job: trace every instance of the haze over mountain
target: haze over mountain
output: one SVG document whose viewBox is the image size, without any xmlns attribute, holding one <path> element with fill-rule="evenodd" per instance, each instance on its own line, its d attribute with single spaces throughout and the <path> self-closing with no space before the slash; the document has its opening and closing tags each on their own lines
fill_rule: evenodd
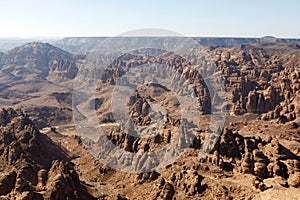
<svg viewBox="0 0 300 200">
<path fill-rule="evenodd" d="M 36 38 L 25 38 L 27 39 L 21 38 L 14 38 L 4 37 L 0 37 L 0 51 L 6 51 L 19 46 L 26 44 L 27 43 L 40 41 L 38 42 L 47 42 L 49 43 L 54 42 L 61 39 L 57 38 L 42 38 L 44 37 Z"/>
<path fill-rule="evenodd" d="M 0 51 L 6 51 L 13 48 L 32 42 L 41 41 L 39 42 L 49 43 L 61 48 L 69 52 L 76 53 L 85 53 L 92 49 L 108 37 L 66 37 L 61 39 L 51 38 L 30 38 L 26 39 L 16 38 L 0 38 Z M 300 39 L 277 38 L 270 36 L 266 36 L 261 38 L 250 37 L 252 38 L 242 37 L 191 37 L 197 40 L 201 45 L 208 46 L 206 45 L 217 46 L 232 46 L 250 43 L 265 42 L 269 41 L 300 44 Z"/>
</svg>

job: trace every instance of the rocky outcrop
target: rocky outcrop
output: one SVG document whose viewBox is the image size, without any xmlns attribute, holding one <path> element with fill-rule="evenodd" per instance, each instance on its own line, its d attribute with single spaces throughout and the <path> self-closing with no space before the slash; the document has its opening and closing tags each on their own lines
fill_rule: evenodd
<svg viewBox="0 0 300 200">
<path fill-rule="evenodd" d="M 288 118 L 293 119 L 294 117 L 293 112 L 291 115 L 279 114 L 282 111 L 277 107 L 284 102 L 290 102 L 295 95 L 299 86 L 299 49 L 296 45 L 292 45 L 277 43 L 271 43 L 269 44 L 250 44 L 238 46 L 231 48 L 216 48 L 211 52 L 212 58 L 216 63 L 218 67 L 222 72 L 229 100 L 227 109 L 234 115 L 241 115 L 247 113 L 253 113 L 262 114 L 269 113 L 263 119 L 277 119 L 284 115 Z"/>
<path fill-rule="evenodd" d="M 176 190 L 180 190 L 184 191 L 185 195 L 190 196 L 194 196 L 201 193 L 201 182 L 203 179 L 203 177 L 196 171 L 198 170 L 183 170 L 185 171 L 173 173 L 169 178 L 171 183 L 175 186 Z"/>
<path fill-rule="evenodd" d="M 162 185 L 162 189 L 159 192 L 156 198 L 159 199 L 164 200 L 168 200 L 173 199 L 174 194 L 175 192 L 174 187 L 171 183 L 167 182 Z"/>
<path fill-rule="evenodd" d="M 46 192 L 45 190 L 45 195 L 44 195 L 46 199 L 59 199 L 62 197 L 72 199 L 79 199 L 92 198 L 81 183 L 79 179 L 78 175 L 74 169 L 68 165 L 68 163 L 61 161 L 55 160 L 57 161 L 53 161 L 52 165 L 48 173 L 48 178 L 45 184 Z"/>
<path fill-rule="evenodd" d="M 133 54 L 128 53 L 121 56 L 106 68 L 104 72 L 100 78 L 101 80 L 101 84 L 118 85 L 116 84 L 130 86 L 130 83 L 135 82 L 135 80 L 127 80 L 128 77 L 121 79 L 127 72 L 133 68 L 138 66 L 149 65 L 149 71 L 154 70 L 154 72 L 149 72 L 148 79 L 152 73 L 160 74 L 161 77 L 157 77 L 157 79 L 173 79 L 169 81 L 171 82 L 172 88 L 164 88 L 167 86 L 152 82 L 150 86 L 156 88 L 158 91 L 155 90 L 156 94 L 151 94 L 151 97 L 157 97 L 162 89 L 175 91 L 181 95 L 185 93 L 191 95 L 191 91 L 184 91 L 186 85 L 190 84 L 199 102 L 200 112 L 201 110 L 203 114 L 207 114 L 211 113 L 211 99 L 209 91 L 203 78 L 198 71 L 191 67 L 191 65 L 188 60 L 186 60 L 172 53 L 166 52 L 161 50 L 151 49 L 144 49 L 137 53 Z M 137 108 L 141 109 L 142 108 L 140 104 L 145 103 L 144 101 L 137 104 Z M 144 75 L 143 80 L 147 80 L 147 70 Z M 172 77 L 170 78 L 164 74 L 171 73 Z M 162 67 L 156 67 L 162 65 L 166 65 L 166 68 Z M 130 77 L 133 79 L 138 79 L 138 77 Z M 135 99 L 131 99 L 132 101 Z M 146 107 L 143 109 L 147 109 Z"/>
<path fill-rule="evenodd" d="M 263 154 L 263 152 L 256 149 L 253 152 L 254 168 L 254 175 L 258 176 L 259 178 L 263 178 L 267 177 L 267 168 L 268 162 L 269 162 L 267 157 Z"/>
<path fill-rule="evenodd" d="M 291 94 L 286 95 L 286 100 L 277 105 L 275 109 L 261 116 L 263 120 L 268 120 L 277 119 L 277 123 L 282 124 L 284 124 L 288 122 L 298 122 L 299 120 L 300 110 L 299 101 L 300 97 L 300 93 L 298 92 L 296 92 L 291 98 Z"/>
<path fill-rule="evenodd" d="M 72 104 L 71 99 L 72 82 L 77 75 L 79 64 L 84 57 L 85 56 L 74 55 L 60 49 L 47 43 L 33 42 L 10 50 L 2 54 L 1 53 L 0 70 L 0 91 L 1 105 L 8 106 L 14 105 L 16 109 L 22 107 L 22 109 L 28 111 L 33 120 L 39 128 L 54 125 L 60 122 L 64 123 L 72 121 L 72 115 L 71 110 Z"/>
<path fill-rule="evenodd" d="M 20 111 L 16 111 L 12 109 L 3 109 L 0 113 L 0 172 L 0 196 L 9 198 L 14 197 L 18 199 L 34 199 L 39 197 L 47 199 L 94 199 L 87 191 L 85 187 L 81 182 L 76 171 L 71 165 L 69 157 L 64 152 L 61 148 L 56 145 L 45 135 L 41 134 L 30 119 L 25 114 Z"/>
<path fill-rule="evenodd" d="M 297 173 L 291 174 L 289 178 L 288 179 L 288 184 L 293 187 L 298 188 L 300 187 L 300 174 L 298 171 Z"/>
<path fill-rule="evenodd" d="M 37 42 L 33 42 L 20 47 L 15 48 L 9 51 L 2 56 L 2 71 L 7 73 L 8 72 L 16 75 L 23 76 L 27 76 L 27 73 L 34 73 L 42 78 L 55 82 L 59 82 L 69 80 L 74 78 L 77 74 L 78 69 L 76 65 L 76 57 L 71 54 L 49 44 Z"/>
<path fill-rule="evenodd" d="M 34 123 L 36 127 L 40 129 L 49 126 L 65 124 L 69 123 L 72 121 L 73 115 L 72 109 L 69 107 L 73 104 L 66 105 L 65 103 L 65 105 L 61 107 L 51 106 L 40 106 L 30 107 L 26 108 L 26 113 Z"/>
<path fill-rule="evenodd" d="M 276 140 L 271 138 L 265 139 L 258 137 L 244 137 L 237 133 L 233 133 L 230 129 L 225 129 L 220 138 L 213 153 L 209 155 L 207 161 L 212 164 L 217 166 L 221 169 L 228 170 L 232 170 L 247 174 L 252 174 L 258 178 L 263 180 L 264 179 L 274 177 L 281 177 L 282 179 L 289 180 L 293 184 L 289 185 L 298 187 L 296 179 L 300 168 L 300 158 L 284 147 Z M 234 169 L 228 168 L 228 165 L 232 165 Z M 203 158 L 199 160 L 203 162 Z"/>
<path fill-rule="evenodd" d="M 10 172 L 6 174 L 2 174 L 0 180 L 0 196 L 9 194 L 10 193 L 11 193 L 14 188 L 16 180 L 17 175 L 15 171 L 11 171 L 13 172 Z"/>
</svg>

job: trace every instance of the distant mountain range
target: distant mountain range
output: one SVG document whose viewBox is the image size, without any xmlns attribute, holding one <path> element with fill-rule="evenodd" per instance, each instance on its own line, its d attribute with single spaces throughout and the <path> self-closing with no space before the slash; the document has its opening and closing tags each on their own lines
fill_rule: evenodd
<svg viewBox="0 0 300 200">
<path fill-rule="evenodd" d="M 11 37 L 7 38 L 0 38 L 0 51 L 6 51 L 13 48 L 23 45 L 27 43 L 34 42 L 38 42 L 36 41 L 47 43 L 51 43 L 61 39 L 62 38 L 51 38 L 41 37 L 35 38 L 37 37 L 31 38 L 16 38 Z"/>
<path fill-rule="evenodd" d="M 62 39 L 48 38 L 33 38 L 29 39 L 15 38 L 0 38 L 0 51 L 5 51 L 25 44 L 31 42 L 35 41 L 46 42 L 54 45 L 67 51 L 74 53 L 84 53 L 88 52 L 96 46 L 94 45 L 98 45 L 108 37 L 67 37 Z M 261 38 L 225 37 L 191 37 L 198 41 L 201 45 L 208 46 L 218 46 L 229 47 L 244 44 L 254 43 L 269 42 L 278 42 L 289 43 L 300 44 L 300 39 L 277 38 L 270 36 L 266 36 Z"/>
<path fill-rule="evenodd" d="M 200 43 L 201 45 L 208 46 L 215 46 L 230 47 L 238 45 L 253 43 L 275 42 L 288 43 L 300 44 L 300 39 L 293 39 L 277 38 L 270 36 L 265 36 L 267 37 L 257 38 L 253 38 L 231 37 L 191 37 Z M 92 49 L 97 45 L 101 44 L 107 37 L 69 37 L 52 43 L 56 46 L 70 52 L 75 53 L 79 53 L 84 54 Z"/>
</svg>

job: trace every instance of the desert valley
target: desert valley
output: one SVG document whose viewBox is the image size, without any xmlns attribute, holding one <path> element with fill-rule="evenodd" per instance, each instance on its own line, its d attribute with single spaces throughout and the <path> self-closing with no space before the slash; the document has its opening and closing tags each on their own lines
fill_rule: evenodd
<svg viewBox="0 0 300 200">
<path fill-rule="evenodd" d="M 134 153 L 146 153 L 155 151 L 176 139 L 175 134 L 183 122 L 180 118 L 180 103 L 172 91 L 160 84 L 154 83 L 146 84 L 138 88 L 127 103 L 129 115 L 136 127 L 148 127 L 152 122 L 155 104 L 164 107 L 168 114 L 162 128 L 151 132 L 151 137 L 145 138 L 132 135 L 128 130 L 124 130 L 116 123 L 111 108 L 111 93 L 124 74 L 133 68 L 143 64 L 158 63 L 175 71 L 192 85 L 203 119 L 209 119 L 212 112 L 212 99 L 202 78 L 188 66 L 192 64 L 170 52 L 145 50 L 134 54 L 129 52 L 111 63 L 99 79 L 94 98 L 81 102 L 76 102 L 74 96 L 77 74 L 97 45 L 107 38 L 77 38 L 73 37 L 49 42 L 33 42 L 3 46 L 0 58 L 0 199 L 114 199 L 118 200 L 147 199 L 181 200 L 186 199 L 286 199 L 291 200 L 300 198 L 300 40 L 278 39 L 272 37 L 258 38 L 192 38 L 201 44 L 215 66 L 222 79 L 226 98 L 224 126 L 207 155 L 199 156 L 206 137 L 210 133 L 209 128 L 205 125 L 193 129 L 191 144 L 189 136 L 184 137 L 177 145 L 188 145 L 183 153 L 173 162 L 158 169 L 131 173 L 116 169 L 98 159 L 89 149 L 88 142 L 78 132 L 74 111 L 83 118 L 89 118 L 79 110 L 87 107 L 95 111 L 99 124 L 103 127 L 104 137 L 122 151 Z M 148 168 L 141 157 L 136 164 L 141 169 Z M 126 162 L 117 158 L 116 162 Z"/>
</svg>

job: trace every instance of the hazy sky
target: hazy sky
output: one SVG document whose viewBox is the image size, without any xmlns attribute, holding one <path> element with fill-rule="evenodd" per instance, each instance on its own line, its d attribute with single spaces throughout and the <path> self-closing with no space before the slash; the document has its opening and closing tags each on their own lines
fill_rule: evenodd
<svg viewBox="0 0 300 200">
<path fill-rule="evenodd" d="M 172 30 L 188 36 L 252 36 L 259 37 L 269 35 L 280 37 L 300 38 L 300 0 L 0 0 L 0 37 L 32 37 L 39 36 L 54 37 L 77 36 L 113 36 L 131 30 L 143 28 L 159 28 Z"/>
</svg>

